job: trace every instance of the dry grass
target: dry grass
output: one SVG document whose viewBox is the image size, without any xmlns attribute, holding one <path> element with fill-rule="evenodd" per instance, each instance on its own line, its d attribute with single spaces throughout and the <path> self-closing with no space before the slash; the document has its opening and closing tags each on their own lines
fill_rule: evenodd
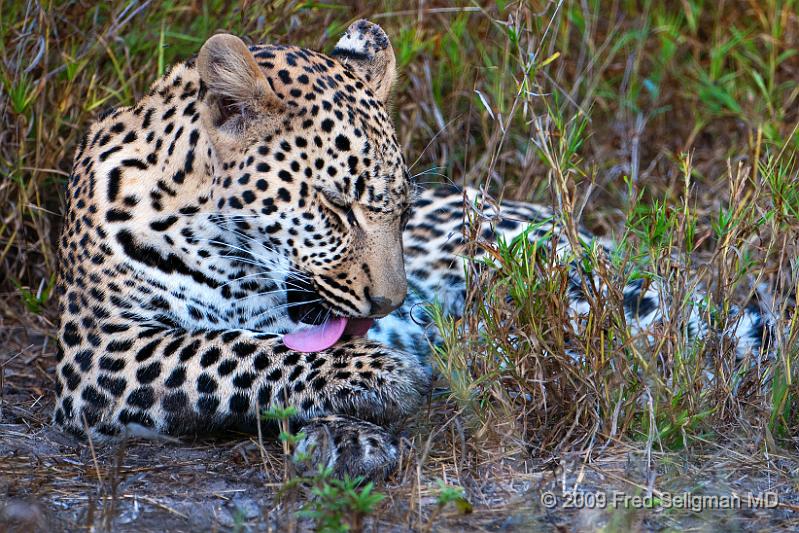
<svg viewBox="0 0 799 533">
<path fill-rule="evenodd" d="M 795 299 L 799 234 L 799 189 L 795 154 L 799 141 L 799 4 L 793 0 L 657 1 L 411 2 L 354 2 L 344 5 L 291 1 L 251 3 L 142 1 L 0 2 L 0 415 L 0 498 L 9 497 L 27 519 L 65 529 L 278 529 L 296 524 L 291 501 L 275 504 L 276 487 L 285 483 L 279 447 L 261 452 L 257 440 L 205 441 L 178 447 L 161 443 L 130 443 L 123 452 L 67 443 L 47 427 L 52 380 L 54 248 L 72 152 L 87 124 L 106 108 L 133 103 L 169 64 L 195 53 L 205 38 L 222 28 L 257 41 L 286 42 L 328 51 L 343 28 L 358 16 L 380 22 L 392 37 L 401 71 L 393 112 L 406 157 L 421 184 L 448 181 L 482 186 L 494 196 L 534 200 L 557 207 L 566 235 L 576 244 L 577 223 L 620 244 L 610 258 L 589 249 L 574 259 L 596 274 L 608 293 L 591 301 L 591 320 L 571 324 L 564 306 L 568 261 L 518 244 L 499 247 L 473 240 L 490 251 L 500 271 L 473 266 L 466 320 L 440 323 L 445 342 L 436 359 L 441 378 L 428 409 L 407 433 L 409 456 L 388 486 L 367 527 L 414 529 L 620 530 L 694 527 L 698 529 L 794 527 L 797 414 Z M 645 510 L 548 510 L 539 505 L 540 492 L 575 487 L 651 494 L 687 489 L 704 494 L 780 490 L 781 508 L 752 514 Z M 736 362 L 728 341 L 715 333 L 701 346 L 688 345 L 683 332 L 686 310 L 680 303 L 703 286 L 717 331 L 723 331 L 732 306 L 757 301 L 780 317 L 769 359 Z M 624 321 L 618 287 L 635 278 L 660 279 L 673 297 L 668 319 L 652 339 L 632 338 Z M 461 487 L 475 511 L 468 518 L 460 515 L 436 480 Z"/>
<path fill-rule="evenodd" d="M 406 454 L 396 475 L 377 489 L 387 496 L 365 520 L 365 531 L 543 531 L 720 530 L 792 530 L 799 526 L 795 513 L 799 506 L 799 495 L 795 483 L 799 462 L 792 455 L 779 452 L 763 455 L 761 442 L 741 439 L 730 442 L 696 442 L 688 452 L 648 452 L 637 443 L 616 442 L 589 460 L 585 451 L 568 452 L 555 457 L 515 456 L 498 444 L 488 447 L 467 430 L 463 414 L 450 402 L 434 399 L 427 412 L 419 416 L 406 431 Z M 3 419 L 0 423 L 0 531 L 283 531 L 311 529 L 312 522 L 297 520 L 295 512 L 304 500 L 279 495 L 286 482 L 280 445 L 267 443 L 263 456 L 256 436 L 233 435 L 174 444 L 133 440 L 118 447 L 95 448 L 73 441 L 46 424 L 50 414 L 46 376 L 56 354 L 39 335 L 8 329 L 0 342 L 23 356 L 4 359 Z M 780 506 L 775 509 L 691 511 L 587 507 L 547 509 L 540 500 L 546 490 L 559 496 L 576 491 L 584 495 L 644 495 L 651 490 L 654 494 L 739 495 L 742 499 L 771 490 L 780 493 Z M 468 515 L 454 502 L 442 505 L 442 484 L 461 488 L 472 509 Z"/>
</svg>

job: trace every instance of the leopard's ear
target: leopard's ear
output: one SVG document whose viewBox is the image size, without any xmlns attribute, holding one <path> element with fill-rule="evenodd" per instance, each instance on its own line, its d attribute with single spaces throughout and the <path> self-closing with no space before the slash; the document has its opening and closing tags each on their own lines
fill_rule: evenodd
<svg viewBox="0 0 799 533">
<path fill-rule="evenodd" d="M 205 94 L 204 98 L 211 111 L 214 124 L 220 125 L 233 117 L 245 117 L 249 114 L 254 114 L 282 106 L 282 101 L 273 91 L 257 62 L 243 41 L 237 37 L 229 34 L 218 34 L 209 38 L 202 47 L 197 58 L 197 67 Z"/>
<path fill-rule="evenodd" d="M 333 50 L 332 55 L 341 61 L 352 66 L 358 73 L 370 86 L 380 100 L 386 102 L 389 97 L 396 78 L 396 61 L 394 52 L 388 37 L 381 27 L 366 20 L 361 19 L 350 25 Z"/>
</svg>

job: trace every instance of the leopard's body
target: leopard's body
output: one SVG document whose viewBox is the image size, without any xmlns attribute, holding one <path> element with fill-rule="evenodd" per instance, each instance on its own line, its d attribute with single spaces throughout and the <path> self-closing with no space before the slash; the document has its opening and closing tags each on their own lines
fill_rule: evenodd
<svg viewBox="0 0 799 533">
<path fill-rule="evenodd" d="M 254 423 L 259 410 L 284 404 L 296 407 L 295 421 L 307 429 L 303 450 L 324 440 L 333 443 L 319 460 L 347 473 L 375 475 L 388 471 L 398 454 L 390 429 L 420 405 L 428 383 L 428 372 L 417 354 L 427 346 L 424 316 L 413 318 L 415 302 L 439 298 L 455 314 L 464 300 L 464 274 L 461 258 L 464 194 L 430 189 L 416 195 L 384 105 L 394 78 L 394 55 L 382 29 L 361 20 L 350 27 L 331 57 L 291 46 L 246 46 L 231 35 L 209 39 L 197 59 L 174 67 L 133 107 L 118 109 L 94 124 L 77 152 L 68 190 L 68 209 L 60 245 L 60 360 L 57 368 L 55 421 L 74 433 L 108 440 L 133 432 L 192 434 Z M 396 309 L 369 332 L 370 338 L 346 337 L 327 350 L 305 353 L 286 348 L 281 335 L 328 316 L 381 317 Z M 546 208 L 511 202 L 502 205 L 503 220 L 492 229 L 509 239 L 523 231 L 527 223 L 551 216 Z M 752 326 L 739 336 L 758 344 L 757 316 L 751 316 Z M 651 305 L 642 320 L 656 320 L 658 305 Z M 574 294 L 574 308 L 580 309 L 580 295 Z"/>
</svg>

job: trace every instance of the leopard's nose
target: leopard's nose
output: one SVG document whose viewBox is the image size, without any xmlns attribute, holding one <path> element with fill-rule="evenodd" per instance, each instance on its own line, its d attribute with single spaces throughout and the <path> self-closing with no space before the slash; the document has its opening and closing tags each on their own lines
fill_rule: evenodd
<svg viewBox="0 0 799 533">
<path fill-rule="evenodd" d="M 370 297 L 371 308 L 370 309 L 370 316 L 377 317 L 382 317 L 387 315 L 401 305 L 404 298 L 395 301 L 385 297 L 375 296 L 377 297 Z"/>
</svg>

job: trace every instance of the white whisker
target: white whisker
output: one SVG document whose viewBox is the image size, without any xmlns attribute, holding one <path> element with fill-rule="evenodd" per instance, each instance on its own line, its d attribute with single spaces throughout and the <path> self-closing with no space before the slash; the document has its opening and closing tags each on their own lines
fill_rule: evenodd
<svg viewBox="0 0 799 533">
<path fill-rule="evenodd" d="M 302 302 L 287 303 L 276 306 L 274 306 L 267 310 L 250 317 L 250 319 L 256 319 L 262 316 L 275 311 L 280 310 L 287 309 L 298 306 L 303 305 L 321 302 L 323 300 L 319 297 L 318 299 Z M 308 312 L 300 319 L 304 319 Z"/>
</svg>

